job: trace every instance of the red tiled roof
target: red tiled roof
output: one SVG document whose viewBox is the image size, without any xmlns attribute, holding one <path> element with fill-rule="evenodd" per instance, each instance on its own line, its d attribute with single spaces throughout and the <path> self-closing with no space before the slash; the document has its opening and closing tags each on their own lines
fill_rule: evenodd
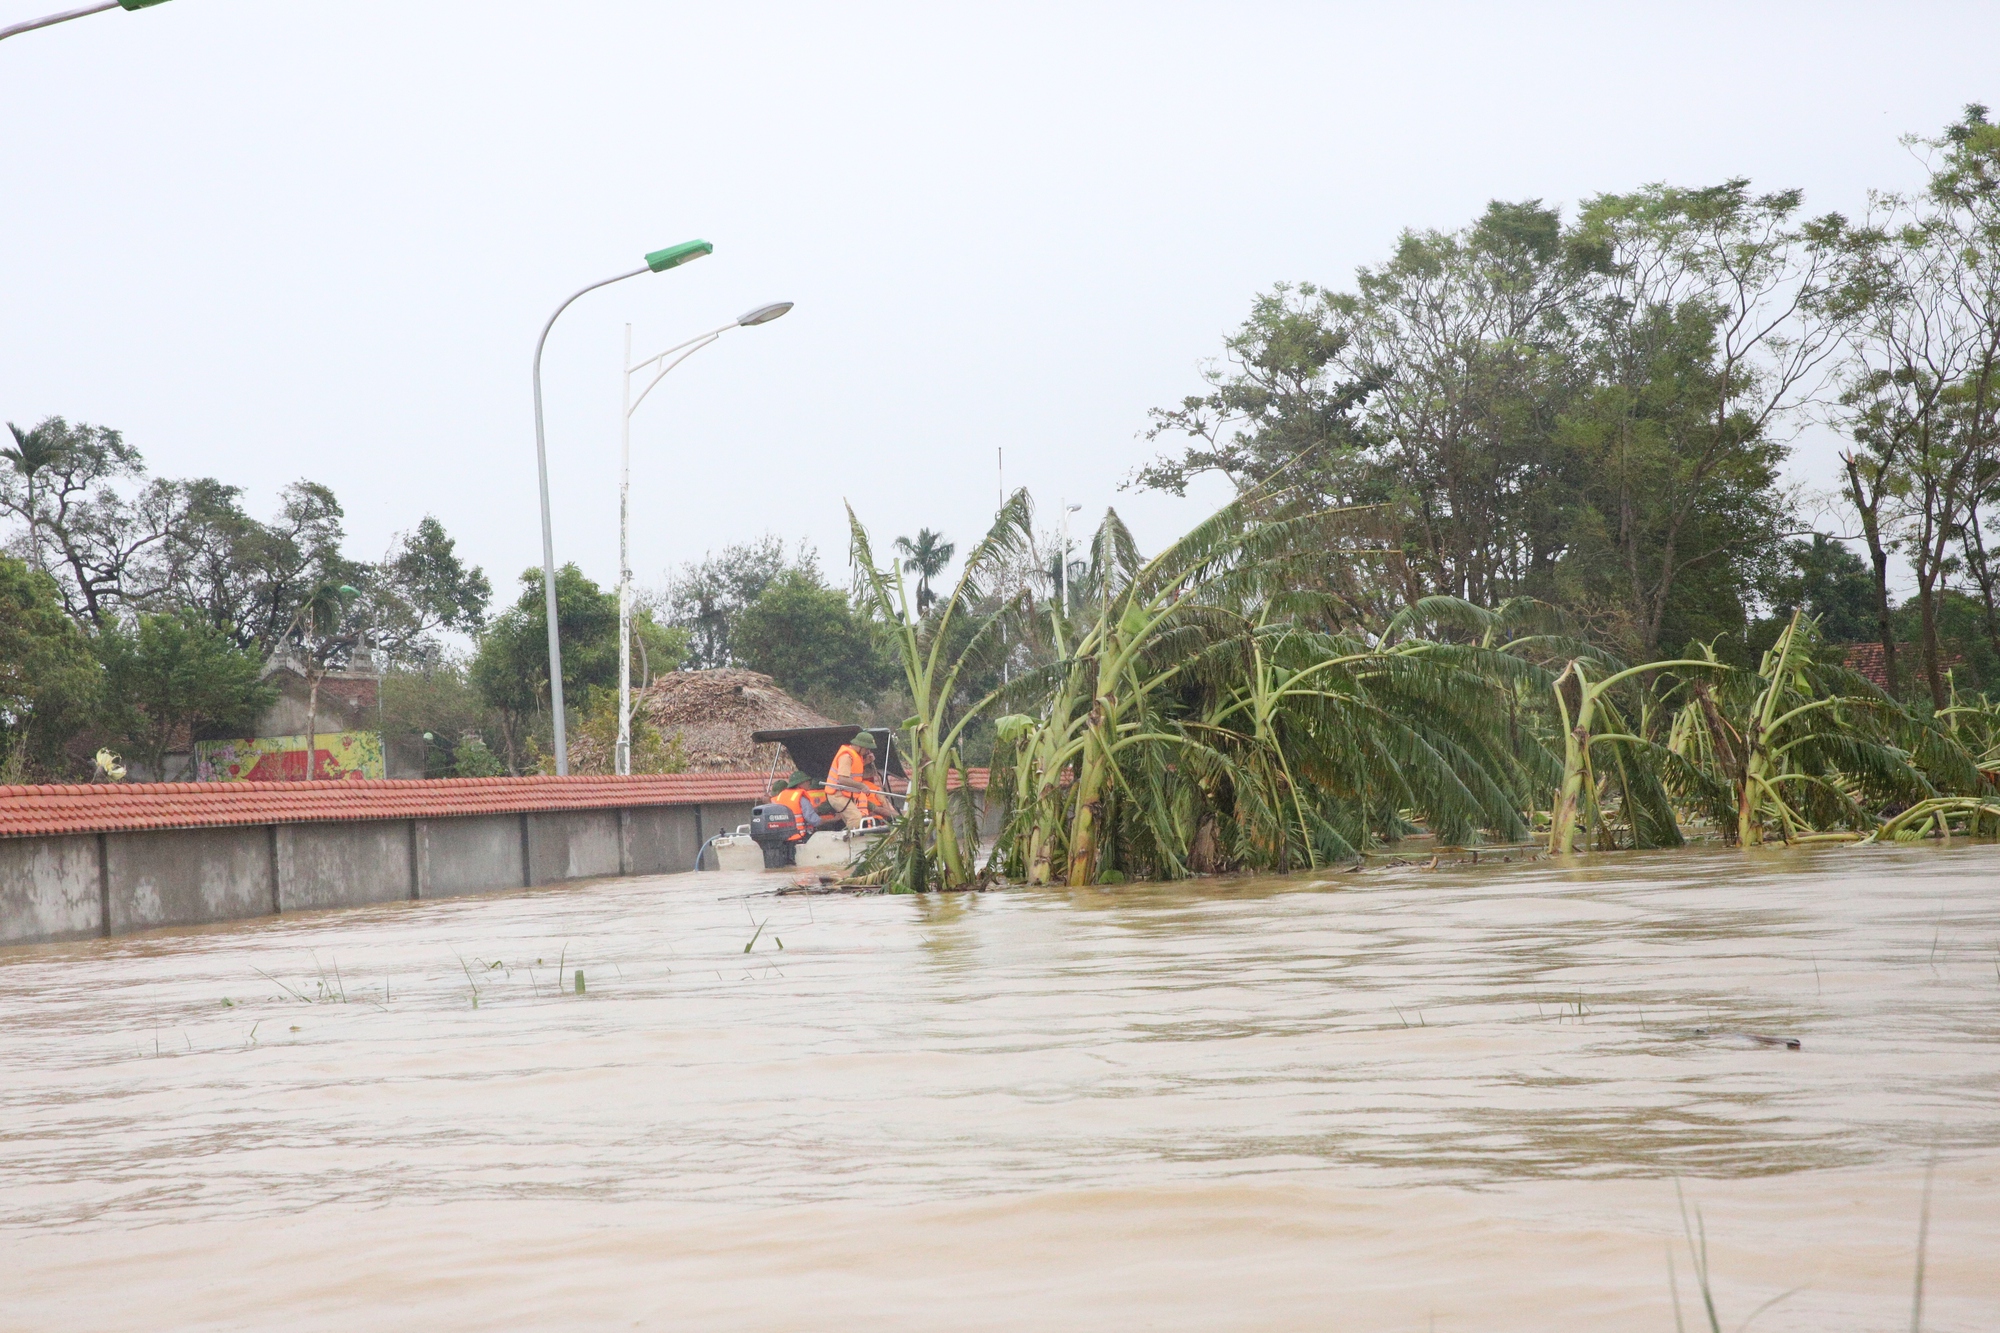
<svg viewBox="0 0 2000 1333">
<path fill-rule="evenodd" d="M 1844 666 L 1869 680 L 1879 688 L 1887 690 L 1888 685 L 1886 661 L 1882 645 L 1879 641 L 1841 645 Z M 1900 674 L 1911 680 L 1920 676 L 1924 670 L 1921 649 L 1914 643 L 1899 642 L 1896 646 Z M 1947 651 L 1939 665 L 1945 668 L 1963 665 L 1963 656 Z"/>
<path fill-rule="evenodd" d="M 717 803 L 756 803 L 769 793 L 769 777 L 752 771 L 641 776 L 543 776 L 424 780 L 330 780 L 282 783 L 166 783 L 0 786 L 0 837 L 351 820 L 437 818 L 475 815 Z M 974 768 L 967 773 L 975 790 L 985 790 L 988 770 Z"/>
<path fill-rule="evenodd" d="M 419 818 L 649 806 L 756 802 L 769 790 L 763 774 L 732 772 L 623 777 L 587 776 L 561 778 L 546 776 L 427 780 L 363 780 L 278 783 L 190 783 L 0 786 L 0 837 L 282 823 Z"/>
</svg>

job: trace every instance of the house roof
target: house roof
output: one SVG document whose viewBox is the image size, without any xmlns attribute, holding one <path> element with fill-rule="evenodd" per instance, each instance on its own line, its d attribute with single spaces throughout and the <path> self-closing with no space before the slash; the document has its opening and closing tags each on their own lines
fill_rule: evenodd
<svg viewBox="0 0 2000 1333">
<path fill-rule="evenodd" d="M 1886 660 L 1882 644 L 1878 641 L 1840 645 L 1844 667 L 1861 675 L 1881 689 L 1888 689 Z M 1916 679 L 1923 671 L 1921 650 L 1915 643 L 1899 642 L 1896 646 L 1900 672 L 1908 679 Z M 1964 664 L 1961 655 L 1947 652 L 1939 664 L 1948 668 Z"/>
<path fill-rule="evenodd" d="M 280 783 L 172 783 L 0 786 L 0 837 L 355 820 L 431 818 L 514 813 L 761 801 L 767 790 L 762 775 L 750 773 L 686 773 L 629 777 L 513 777 L 430 780 L 363 780 Z"/>
</svg>

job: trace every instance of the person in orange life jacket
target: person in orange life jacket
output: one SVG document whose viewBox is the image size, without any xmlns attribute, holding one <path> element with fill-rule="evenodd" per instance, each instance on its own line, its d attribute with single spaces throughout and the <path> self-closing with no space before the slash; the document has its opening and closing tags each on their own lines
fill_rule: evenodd
<svg viewBox="0 0 2000 1333">
<path fill-rule="evenodd" d="M 879 794 L 883 789 L 881 775 L 876 765 L 874 736 L 863 730 L 837 752 L 827 777 L 827 798 L 846 829 L 856 829 L 868 817 L 888 819 L 893 812 L 889 802 Z"/>
<path fill-rule="evenodd" d="M 822 821 L 816 802 L 825 794 L 814 790 L 811 777 L 803 771 L 794 771 L 786 781 L 773 784 L 772 801 L 785 806 L 793 812 L 797 822 L 797 830 L 789 841 L 796 842 L 802 841 L 820 828 Z"/>
</svg>

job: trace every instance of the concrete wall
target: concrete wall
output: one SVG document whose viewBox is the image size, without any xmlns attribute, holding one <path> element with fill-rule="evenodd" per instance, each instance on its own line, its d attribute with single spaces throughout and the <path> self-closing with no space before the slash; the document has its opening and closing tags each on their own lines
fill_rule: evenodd
<svg viewBox="0 0 2000 1333">
<path fill-rule="evenodd" d="M 617 811 L 610 811 L 535 813 L 527 816 L 528 880 L 529 886 L 559 882 L 570 879 L 621 874 L 622 862 Z"/>
<path fill-rule="evenodd" d="M 24 940 L 66 940 L 103 935 L 98 838 L 94 835 L 0 840 L 0 942 Z"/>
<path fill-rule="evenodd" d="M 157 926 L 198 924 L 271 914 L 278 903 L 271 827 L 242 827 L 181 831 L 104 834 L 104 873 L 109 889 L 109 922 L 105 933 L 114 935 Z"/>
<path fill-rule="evenodd" d="M 749 821 L 748 803 L 497 815 L 421 820 L 347 821 L 53 837 L 0 838 L 0 945 L 75 939 L 300 911 L 517 889 L 589 877 L 688 872 L 705 839 Z"/>
<path fill-rule="evenodd" d="M 273 830 L 278 859 L 277 883 L 279 911 L 309 910 L 407 900 L 413 897 L 411 824 L 407 821 L 358 821 L 354 822 L 276 826 Z"/>
<path fill-rule="evenodd" d="M 699 832 L 699 807 L 656 807 L 623 811 L 627 872 L 640 874 L 685 872 L 694 869 L 694 859 L 704 839 Z"/>
<path fill-rule="evenodd" d="M 0 945 L 65 940 L 310 910 L 517 889 L 589 877 L 686 872 L 707 839 L 750 822 L 748 802 L 409 820 L 352 821 L 0 839 Z M 716 868 L 712 848 L 699 868 Z"/>
<path fill-rule="evenodd" d="M 498 815 L 416 821 L 421 872 L 417 897 L 442 897 L 525 887 L 527 880 L 522 815 Z"/>
</svg>

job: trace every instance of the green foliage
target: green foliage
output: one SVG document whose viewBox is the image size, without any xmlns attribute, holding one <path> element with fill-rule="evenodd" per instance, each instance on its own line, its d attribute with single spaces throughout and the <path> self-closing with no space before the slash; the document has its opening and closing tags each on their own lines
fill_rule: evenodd
<svg viewBox="0 0 2000 1333">
<path fill-rule="evenodd" d="M 269 656 L 287 639 L 291 650 L 338 668 L 363 648 L 416 658 L 441 651 L 437 634 L 474 631 L 482 622 L 490 588 L 481 570 L 464 565 L 437 519 L 426 516 L 380 566 L 354 561 L 343 555 L 344 512 L 331 488 L 307 480 L 285 487 L 277 514 L 265 522 L 243 509 L 240 489 L 210 478 L 179 480 L 149 478 L 139 452 L 114 429 L 69 423 L 56 416 L 27 431 L 12 427 L 15 446 L 0 453 L 11 466 L 0 470 L 0 511 L 22 520 L 32 561 L 52 574 L 70 615 L 92 632 L 150 613 L 198 611 L 239 646 Z M 333 624 L 302 610 L 325 590 L 344 586 L 360 590 Z"/>
<path fill-rule="evenodd" d="M 88 722 L 100 696 L 99 672 L 87 639 L 63 610 L 55 581 L 10 556 L 0 556 L 0 782 L 15 782 L 62 773 L 62 745 Z"/>
<path fill-rule="evenodd" d="M 1348 348 L 1352 336 L 1331 313 L 1331 294 L 1312 284 L 1281 284 L 1254 299 L 1249 320 L 1225 342 L 1227 369 L 1217 364 L 1204 369 L 1210 392 L 1184 398 L 1176 409 L 1152 409 L 1148 440 L 1183 434 L 1197 441 L 1178 458 L 1164 457 L 1135 473 L 1135 484 L 1184 496 L 1189 482 L 1206 472 L 1221 472 L 1241 487 L 1263 484 L 1302 455 L 1310 455 L 1302 465 L 1335 503 L 1352 495 L 1341 452 L 1360 443 L 1353 413 L 1374 384 L 1372 371 L 1345 379 L 1335 360 Z"/>
<path fill-rule="evenodd" d="M 829 700 L 858 700 L 871 697 L 892 681 L 894 668 L 887 656 L 876 624 L 856 613 L 844 594 L 825 587 L 807 570 L 793 569 L 782 573 L 739 615 L 732 636 L 732 650 L 743 666 L 768 674 L 789 693 Z"/>
<path fill-rule="evenodd" d="M 96 689 L 97 664 L 82 674 L 41 661 L 33 727 L 11 726 L 0 761 L 53 773 L 65 767 L 58 752 L 61 738 L 88 726 L 120 738 L 157 774 L 167 746 L 186 742 L 190 726 L 243 725 L 257 712 L 241 700 L 262 697 L 262 687 L 246 688 L 242 673 L 281 653 L 313 678 L 366 661 L 423 664 L 441 661 L 448 635 L 476 632 L 483 622 L 491 587 L 482 571 L 465 563 L 437 519 L 427 516 L 376 566 L 345 557 L 342 507 L 330 488 L 305 480 L 284 488 L 277 513 L 267 522 L 245 512 L 239 489 L 212 479 L 173 480 L 149 477 L 139 452 L 115 430 L 52 417 L 27 430 L 11 426 L 12 447 L 0 450 L 0 513 L 15 517 L 40 590 L 17 605 L 66 612 L 74 638 L 19 631 L 73 664 L 91 655 L 84 636 L 94 637 L 102 672 L 117 676 L 110 689 Z M 12 659 L 23 664 L 40 660 L 25 642 Z"/>
<path fill-rule="evenodd" d="M 1149 438 L 1184 433 L 1194 445 L 1137 473 L 1136 483 L 1182 493 L 1191 476 L 1220 470 L 1241 488 L 1280 482 L 1328 507 L 1377 506 L 1391 558 L 1357 561 L 1340 591 L 1351 614 L 1383 614 L 1428 595 L 1453 595 L 1488 607 L 1522 595 L 1558 604 L 1601 641 L 1650 657 L 1658 644 L 1739 629 L 1786 513 L 1775 475 L 1785 451 L 1771 424 L 1794 407 L 1833 346 L 1835 327 L 1823 312 L 1834 256 L 1826 225 L 1797 221 L 1797 193 L 1754 195 L 1741 180 L 1698 191 L 1657 187 L 1589 200 L 1570 226 L 1539 201 L 1497 202 L 1459 231 L 1405 232 L 1388 261 L 1359 270 L 1352 292 L 1282 285 L 1255 300 L 1249 321 L 1226 342 L 1228 364 L 1208 371 L 1211 393 L 1156 412 Z"/>
<path fill-rule="evenodd" d="M 1004 626 L 1008 606 L 992 607 L 980 584 L 1032 550 L 1032 510 L 1026 491 L 1018 491 L 1001 507 L 988 534 L 967 554 L 959 580 L 928 618 L 914 615 L 903 569 L 893 560 L 886 569 L 878 565 L 868 533 L 849 508 L 852 562 L 859 574 L 865 604 L 887 633 L 913 709 L 903 726 L 902 751 L 910 778 L 908 797 L 894 834 L 872 851 L 863 869 L 870 878 L 904 892 L 961 886 L 972 880 L 978 839 L 971 786 L 953 778 L 966 770 L 961 745 L 966 729 L 992 699 L 965 706 L 959 694 L 960 676 Z"/>
<path fill-rule="evenodd" d="M 496 619 L 482 639 L 471 669 L 472 681 L 490 706 L 518 714 L 547 709 L 549 697 L 548 651 L 543 571 L 532 567 L 520 575 L 521 592 L 515 604 Z M 571 563 L 557 570 L 556 587 L 559 633 L 563 647 L 563 686 L 567 696 L 579 699 L 587 685 L 616 683 L 618 606 L 616 594 L 605 592 Z"/>
<path fill-rule="evenodd" d="M 1115 513 L 1097 531 L 1084 613 L 1052 616 L 1053 660 L 1012 694 L 1033 704 L 998 727 L 1012 808 L 1001 850 L 1009 871 L 1035 882 L 1101 883 L 1105 873 L 1163 878 L 1241 866 L 1284 871 L 1346 857 L 1416 814 L 1447 839 L 1472 840 L 1482 828 L 1521 837 L 1526 827 L 1512 799 L 1527 773 L 1507 737 L 1506 670 L 1431 642 L 1397 639 L 1398 625 L 1369 640 L 1315 631 L 1300 623 L 1326 616 L 1331 601 L 1300 583 L 1350 542 L 1354 514 L 1319 507 L 1304 487 L 1273 493 L 1248 492 L 1150 559 L 1141 558 Z"/>
<path fill-rule="evenodd" d="M 437 775 L 464 778 L 496 777 L 506 775 L 508 770 L 503 760 L 489 749 L 481 737 L 474 735 L 466 737 L 452 752 L 450 768 L 445 772 Z"/>
<path fill-rule="evenodd" d="M 615 771 L 615 755 L 618 726 L 618 696 L 615 688 L 593 687 L 587 691 L 580 709 L 575 733 L 571 740 L 571 773 L 609 775 Z M 677 773 L 686 771 L 689 764 L 681 735 L 662 736 L 643 709 L 634 709 L 630 721 L 630 772 L 635 775 Z"/>
<path fill-rule="evenodd" d="M 1716 821 L 1738 842 L 1751 846 L 1773 835 L 1787 841 L 1831 829 L 1870 830 L 1882 810 L 1926 800 L 1940 792 L 1977 792 L 1988 787 L 1969 752 L 1933 720 L 1911 716 L 1870 683 L 1839 666 L 1823 649 L 1815 622 L 1797 611 L 1754 671 L 1709 672 L 1682 691 L 1689 699 L 1672 719 L 1667 747 L 1680 762 L 1667 767 L 1667 781 L 1689 807 Z"/>
<path fill-rule="evenodd" d="M 417 666 L 390 670 L 381 680 L 380 718 L 386 741 L 409 745 L 422 742 L 426 756 L 426 776 L 490 776 L 506 772 L 504 763 L 492 754 L 486 733 L 497 735 L 497 720 L 469 678 L 468 661 L 460 657 L 446 657 Z M 466 772 L 468 766 L 481 771 Z"/>
<path fill-rule="evenodd" d="M 402 534 L 397 548 L 383 564 L 368 572 L 369 602 L 361 611 L 367 621 L 367 638 L 403 657 L 429 657 L 440 651 L 433 637 L 437 631 L 475 633 L 483 627 L 492 585 L 480 567 L 466 565 L 457 554 L 456 544 L 435 517 L 426 515 L 413 532 Z"/>
<path fill-rule="evenodd" d="M 1976 595 L 1949 589 L 1941 591 L 1933 600 L 1932 613 L 1940 655 L 1940 667 L 1947 683 L 1947 706 L 1954 677 L 1960 689 L 2000 694 L 2000 658 L 1988 633 L 1986 610 Z M 1923 634 L 1922 607 L 1913 599 L 1892 613 L 1891 624 L 1898 641 L 1917 650 L 1912 663 L 1904 667 L 1904 701 L 1931 702 L 1920 659 Z"/>
<path fill-rule="evenodd" d="M 158 779 L 164 774 L 166 754 L 202 727 L 245 728 L 276 699 L 277 689 L 260 679 L 260 662 L 196 612 L 140 616 L 133 631 L 113 625 L 98 636 L 97 651 L 105 672 L 106 718 L 112 731 L 129 747 L 128 756 L 142 761 Z"/>
<path fill-rule="evenodd" d="M 510 771 L 521 771 L 531 738 L 546 752 L 550 734 L 547 633 L 542 571 L 531 568 L 520 575 L 521 592 L 515 604 L 495 619 L 482 636 L 469 669 L 469 680 L 486 705 L 495 711 Z M 591 687 L 616 687 L 618 663 L 618 599 L 569 564 L 558 570 L 556 585 L 566 701 L 582 702 Z M 654 675 L 678 668 L 686 652 L 686 632 L 658 625 L 645 607 L 632 612 L 635 673 L 642 660 Z"/>
<path fill-rule="evenodd" d="M 1867 565 L 1842 543 L 1824 533 L 1813 533 L 1809 541 L 1789 540 L 1781 547 L 1782 563 L 1766 580 L 1760 593 L 1772 610 L 1770 643 L 1797 610 L 1816 621 L 1823 640 L 1837 645 L 1869 640 L 1875 629 L 1874 589 Z"/>
<path fill-rule="evenodd" d="M 663 623 L 687 632 L 687 664 L 694 669 L 713 669 L 742 663 L 732 641 L 738 617 L 786 572 L 797 572 L 816 584 L 820 581 L 816 555 L 804 544 L 789 558 L 780 539 L 768 534 L 758 542 L 732 545 L 686 565 L 671 579 L 659 603 Z"/>
<path fill-rule="evenodd" d="M 931 622 L 910 618 L 899 570 L 875 567 L 864 528 L 854 525 L 855 558 L 881 614 L 894 623 L 915 709 L 902 742 L 913 771 L 909 816 L 867 863 L 871 877 L 907 889 L 963 884 L 972 874 L 969 824 L 948 790 L 969 728 L 990 709 L 995 746 L 989 795 L 1007 810 L 993 867 L 1030 882 L 1109 883 L 1222 871 L 1312 869 L 1422 828 L 1444 844 L 1522 840 L 1545 813 L 1552 852 L 1679 846 L 1690 823 L 1740 844 L 1863 836 L 1900 808 L 1950 795 L 1956 803 L 1924 806 L 1928 830 L 1987 828 L 2000 797 L 1979 764 L 2000 748 L 1992 705 L 1968 700 L 1941 719 L 1912 714 L 1843 667 L 1799 609 L 1754 670 L 1732 665 L 1705 648 L 1684 658 L 1626 666 L 1569 633 L 1553 608 L 1521 598 L 1491 610 L 1457 597 L 1429 596 L 1349 632 L 1319 628 L 1347 610 L 1317 586 L 1321 569 L 1366 538 L 1361 514 L 1327 510 L 1306 487 L 1247 492 L 1153 557 L 1142 557 L 1114 513 L 1093 538 L 1087 588 L 1069 608 L 979 588 L 1031 529 L 1025 494 L 1014 497 Z M 968 703 L 957 687 L 984 645 L 1005 634 L 1019 644 L 1012 683 Z"/>
</svg>

